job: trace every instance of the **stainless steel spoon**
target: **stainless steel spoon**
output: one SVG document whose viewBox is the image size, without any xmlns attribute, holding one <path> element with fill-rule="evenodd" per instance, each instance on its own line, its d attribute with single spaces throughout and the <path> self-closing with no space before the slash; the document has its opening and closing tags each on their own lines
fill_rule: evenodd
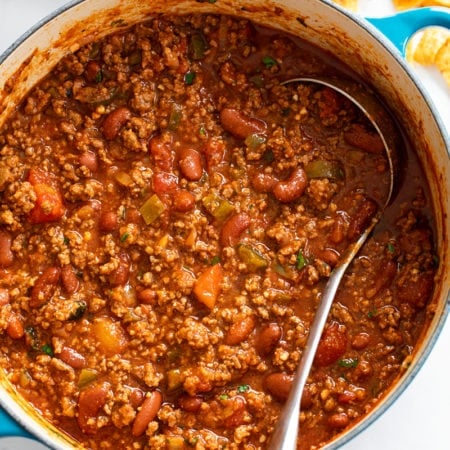
<svg viewBox="0 0 450 450">
<path fill-rule="evenodd" d="M 316 312 L 300 362 L 295 374 L 288 398 L 271 439 L 268 450 L 296 450 L 299 424 L 300 405 L 303 392 L 331 306 L 344 273 L 380 219 L 391 198 L 394 189 L 397 159 L 396 155 L 397 133 L 387 112 L 377 99 L 367 91 L 362 91 L 360 87 L 350 82 L 328 78 L 311 78 L 307 77 L 291 79 L 283 82 L 282 85 L 297 82 L 307 82 L 320 84 L 335 90 L 346 97 L 362 110 L 379 134 L 383 142 L 389 164 L 390 176 L 390 182 L 387 197 L 382 208 L 376 214 L 359 238 L 348 247 L 333 270 L 323 291 L 319 306 Z"/>
</svg>

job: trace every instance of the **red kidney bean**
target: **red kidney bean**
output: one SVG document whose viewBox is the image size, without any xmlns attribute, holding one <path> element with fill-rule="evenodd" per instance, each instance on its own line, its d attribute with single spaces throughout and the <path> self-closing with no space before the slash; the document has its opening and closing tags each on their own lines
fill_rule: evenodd
<svg viewBox="0 0 450 450">
<path fill-rule="evenodd" d="M 254 328 L 256 323 L 254 316 L 246 316 L 242 318 L 238 316 L 236 322 L 233 323 L 226 334 L 224 341 L 226 345 L 236 345 L 242 342 L 250 335 Z"/>
<path fill-rule="evenodd" d="M 172 193 L 173 207 L 175 211 L 182 212 L 186 212 L 190 211 L 194 208 L 195 204 L 195 198 L 193 194 L 186 190 L 177 190 Z"/>
<path fill-rule="evenodd" d="M 378 133 L 369 131 L 363 126 L 359 124 L 352 124 L 350 128 L 344 133 L 344 140 L 351 145 L 356 147 L 369 153 L 373 153 L 378 154 L 384 152 L 384 145 L 380 136 Z"/>
<path fill-rule="evenodd" d="M 171 143 L 165 140 L 163 136 L 155 136 L 150 139 L 149 144 L 149 149 L 152 156 L 154 160 L 156 167 L 162 170 L 167 172 L 171 172 L 173 168 L 173 162 L 174 158 L 173 153 L 171 146 Z"/>
<path fill-rule="evenodd" d="M 10 301 L 10 297 L 8 289 L 4 288 L 0 288 L 0 307 L 5 305 L 9 303 Z"/>
<path fill-rule="evenodd" d="M 143 391 L 139 388 L 131 388 L 130 397 L 129 396 L 130 403 L 134 408 L 138 408 L 142 403 L 144 401 L 145 395 Z"/>
<path fill-rule="evenodd" d="M 142 435 L 145 431 L 148 425 L 156 416 L 161 406 L 163 400 L 162 395 L 159 391 L 154 391 L 147 397 L 146 397 L 141 406 L 140 409 L 136 415 L 132 428 L 132 435 L 136 437 Z"/>
<path fill-rule="evenodd" d="M 252 134 L 261 134 L 265 132 L 267 127 L 266 123 L 259 119 L 247 115 L 235 109 L 229 108 L 224 108 L 220 113 L 220 121 L 224 129 L 239 139 L 243 139 Z"/>
<path fill-rule="evenodd" d="M 117 230 L 119 225 L 119 221 L 116 213 L 111 211 L 104 211 L 106 212 L 102 212 L 99 218 L 99 222 L 98 225 L 100 230 L 106 232 L 111 232 Z"/>
<path fill-rule="evenodd" d="M 430 296 L 434 286 L 434 277 L 432 272 L 420 272 L 413 277 L 411 276 L 404 278 L 397 283 L 397 294 L 401 302 L 404 302 L 418 308 L 423 308 L 426 304 Z"/>
<path fill-rule="evenodd" d="M 232 216 L 226 221 L 222 227 L 220 234 L 220 242 L 223 247 L 231 246 L 235 245 L 238 241 L 243 232 L 250 226 L 250 217 L 245 213 L 237 213 Z"/>
<path fill-rule="evenodd" d="M 347 237 L 351 240 L 358 238 L 369 224 L 371 220 L 375 215 L 378 209 L 376 202 L 368 198 L 359 205 L 355 213 L 352 215 L 347 232 Z"/>
<path fill-rule="evenodd" d="M 60 268 L 56 267 L 49 267 L 43 271 L 43 272 L 36 281 L 32 289 L 31 294 L 30 302 L 29 303 L 31 308 L 37 308 L 41 306 L 50 300 L 54 294 L 58 283 L 60 278 L 61 272 Z"/>
<path fill-rule="evenodd" d="M 78 290 L 79 286 L 79 281 L 72 265 L 68 264 L 61 268 L 61 279 L 62 285 L 65 290 L 69 295 L 74 293 Z"/>
<path fill-rule="evenodd" d="M 85 357 L 72 348 L 70 347 L 64 346 L 61 351 L 57 356 L 64 362 L 70 366 L 75 369 L 80 369 L 86 367 L 86 362 Z"/>
<path fill-rule="evenodd" d="M 119 107 L 108 114 L 103 122 L 102 129 L 104 137 L 108 140 L 113 140 L 116 138 L 124 124 L 131 118 L 131 111 L 126 107 Z"/>
<path fill-rule="evenodd" d="M 307 184 L 307 177 L 306 173 L 302 167 L 298 166 L 297 168 L 293 170 L 288 179 L 282 181 L 278 181 L 275 185 L 273 189 L 273 193 L 276 199 L 283 203 L 287 203 L 295 200 L 301 196 L 304 192 L 306 188 Z"/>
<path fill-rule="evenodd" d="M 346 233 L 345 234 L 346 223 L 344 218 L 340 215 L 336 215 L 333 224 L 330 235 L 330 241 L 335 244 L 339 244 L 340 243 L 344 240 Z"/>
<path fill-rule="evenodd" d="M 280 401 L 285 401 L 289 394 L 292 385 L 293 377 L 283 372 L 277 372 L 267 375 L 264 380 L 263 383 L 264 388 L 275 398 Z"/>
<path fill-rule="evenodd" d="M 11 249 L 12 239 L 9 233 L 0 230 L 0 267 L 9 267 L 14 261 L 14 255 Z"/>
<path fill-rule="evenodd" d="M 273 351 L 280 339 L 282 335 L 282 330 L 280 326 L 276 323 L 270 323 L 266 324 L 261 328 L 256 336 L 255 347 L 257 349 L 258 353 L 264 356 L 269 354 Z"/>
<path fill-rule="evenodd" d="M 223 141 L 218 139 L 208 139 L 205 146 L 204 150 L 203 150 L 206 158 L 207 166 L 208 171 L 211 171 L 215 167 L 220 164 L 223 160 L 225 155 L 225 145 Z"/>
<path fill-rule="evenodd" d="M 126 252 L 121 252 L 118 256 L 119 261 L 119 265 L 115 271 L 109 276 L 109 281 L 112 286 L 124 286 L 128 281 L 130 270 L 130 265 L 131 265 L 129 256 Z"/>
<path fill-rule="evenodd" d="M 192 396 L 185 394 L 184 394 L 179 397 L 178 402 L 179 405 L 181 409 L 185 410 L 185 411 L 194 413 L 199 411 L 203 402 L 203 401 L 202 397 L 198 396 Z"/>
<path fill-rule="evenodd" d="M 309 409 L 313 404 L 313 396 L 310 389 L 308 385 L 306 386 L 305 386 L 302 394 L 301 403 L 301 409 L 304 410 Z"/>
<path fill-rule="evenodd" d="M 157 194 L 161 194 L 169 192 L 177 189 L 178 185 L 178 178 L 174 175 L 170 173 L 166 172 L 158 172 L 152 175 L 152 187 L 153 191 Z"/>
<path fill-rule="evenodd" d="M 321 250 L 317 256 L 331 267 L 335 267 L 339 259 L 339 253 L 333 249 L 328 248 Z"/>
<path fill-rule="evenodd" d="M 321 367 L 327 366 L 336 362 L 346 351 L 348 338 L 345 332 L 341 330 L 340 326 L 337 322 L 333 322 L 325 328 L 320 340 L 314 362 L 316 366 Z"/>
<path fill-rule="evenodd" d="M 243 424 L 244 416 L 246 409 L 246 405 L 245 401 L 242 397 L 238 396 L 228 401 L 232 403 L 231 407 L 232 409 L 232 413 L 224 418 L 224 426 L 227 428 L 235 428 Z M 227 407 L 228 409 L 228 404 Z"/>
<path fill-rule="evenodd" d="M 157 300 L 157 295 L 156 293 L 153 289 L 147 288 L 137 292 L 137 298 L 140 303 L 144 304 L 151 305 L 155 304 Z"/>
<path fill-rule="evenodd" d="M 101 66 L 99 62 L 97 61 L 91 60 L 86 64 L 84 73 L 87 80 L 92 83 L 101 81 Z"/>
<path fill-rule="evenodd" d="M 24 336 L 25 332 L 23 324 L 21 319 L 16 313 L 12 313 L 9 318 L 7 327 L 6 331 L 9 337 L 13 339 L 20 339 Z"/>
<path fill-rule="evenodd" d="M 190 148 L 185 149 L 181 150 L 180 155 L 179 164 L 181 172 L 185 178 L 191 181 L 198 181 L 202 177 L 203 173 L 203 168 L 201 156 L 199 152 L 195 150 Z"/>
<path fill-rule="evenodd" d="M 257 192 L 264 193 L 272 192 L 275 186 L 279 181 L 276 177 L 271 174 L 261 173 L 256 173 L 252 178 L 251 182 L 253 187 Z"/>
<path fill-rule="evenodd" d="M 357 397 L 355 392 L 349 391 L 347 390 L 338 395 L 338 402 L 344 404 L 346 404 L 354 402 Z"/>
<path fill-rule="evenodd" d="M 330 427 L 334 429 L 340 429 L 344 428 L 349 424 L 350 420 L 347 414 L 345 413 L 337 413 L 330 416 L 327 421 L 329 426 Z"/>
<path fill-rule="evenodd" d="M 364 332 L 360 332 L 353 337 L 351 343 L 352 348 L 359 350 L 361 350 L 367 347 L 370 342 L 370 336 L 369 334 Z"/>
<path fill-rule="evenodd" d="M 88 168 L 90 171 L 95 173 L 98 169 L 98 162 L 96 154 L 92 152 L 88 151 L 80 155 L 79 159 L 79 163 L 84 166 Z"/>
<path fill-rule="evenodd" d="M 97 430 L 96 422 L 91 420 L 96 417 L 100 410 L 106 402 L 110 387 L 108 383 L 104 382 L 90 385 L 80 392 L 78 403 L 78 418 L 77 416 L 78 423 L 83 433 L 90 435 L 95 434 Z"/>
</svg>

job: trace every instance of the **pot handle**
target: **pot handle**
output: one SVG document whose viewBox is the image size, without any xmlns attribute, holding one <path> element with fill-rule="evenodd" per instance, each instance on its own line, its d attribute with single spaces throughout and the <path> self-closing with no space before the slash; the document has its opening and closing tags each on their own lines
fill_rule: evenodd
<svg viewBox="0 0 450 450">
<path fill-rule="evenodd" d="M 391 16 L 379 18 L 367 18 L 367 20 L 386 36 L 395 46 L 404 57 L 406 52 L 406 45 L 409 39 L 414 33 L 427 26 L 440 26 L 450 28 L 450 9 L 442 7 L 424 7 L 401 12 Z"/>
<path fill-rule="evenodd" d="M 1 436 L 16 436 L 31 437 L 31 435 L 23 428 L 4 410 L 0 407 L 0 426 Z"/>
</svg>

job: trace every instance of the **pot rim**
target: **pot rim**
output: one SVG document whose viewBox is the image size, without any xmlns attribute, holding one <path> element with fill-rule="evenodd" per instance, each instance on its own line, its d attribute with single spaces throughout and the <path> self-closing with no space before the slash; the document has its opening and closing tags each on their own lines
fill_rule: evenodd
<svg viewBox="0 0 450 450">
<path fill-rule="evenodd" d="M 450 314 L 450 289 L 447 289 L 447 293 L 442 296 L 446 299 L 440 315 L 436 315 L 428 327 L 432 332 L 428 332 L 426 338 L 426 344 L 421 346 L 414 355 L 414 363 L 401 376 L 388 391 L 384 398 L 379 400 L 377 406 L 351 427 L 323 448 L 329 450 L 336 449 L 350 441 L 381 417 L 403 393 L 415 378 L 431 353 Z M 406 61 L 399 50 L 388 37 L 366 18 L 350 11 L 334 3 L 330 0 L 316 0 L 351 20 L 378 42 L 390 55 L 400 67 L 404 73 L 413 83 L 429 109 L 435 121 L 446 147 L 447 154 L 450 158 L 450 128 L 446 127 L 442 114 L 438 110 L 429 92 L 420 78 Z M 0 393 L 7 393 L 7 398 L 0 394 L 0 404 L 21 426 L 43 442 L 53 448 L 67 448 L 59 440 L 56 444 L 54 438 L 57 437 L 44 428 L 44 424 L 29 415 L 23 416 L 24 409 L 16 402 L 3 386 L 0 386 Z M 62 14 L 89 0 L 71 0 L 65 4 L 60 6 L 37 22 L 19 37 L 0 54 L 0 67 L 4 64 L 8 57 L 45 25 L 51 22 Z M 440 8 L 422 8 L 424 15 L 428 10 Z M 276 0 L 269 3 L 276 4 Z M 402 13 L 391 16 L 396 17 Z"/>
</svg>

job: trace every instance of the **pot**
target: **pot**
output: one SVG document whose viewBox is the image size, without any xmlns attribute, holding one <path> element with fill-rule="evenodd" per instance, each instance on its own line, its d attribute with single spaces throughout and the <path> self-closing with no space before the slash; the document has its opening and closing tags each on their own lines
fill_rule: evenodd
<svg viewBox="0 0 450 450">
<path fill-rule="evenodd" d="M 0 58 L 0 126 L 33 85 L 37 82 L 68 52 L 77 50 L 83 44 L 143 19 L 151 13 L 166 12 L 174 13 L 208 12 L 240 15 L 262 24 L 286 30 L 332 53 L 345 62 L 380 93 L 405 130 L 409 140 L 414 143 L 430 187 L 435 214 L 437 243 L 440 263 L 436 286 L 432 302 L 435 312 L 413 355 L 412 362 L 380 404 L 355 427 L 337 438 L 327 448 L 337 448 L 348 441 L 382 414 L 397 398 L 418 372 L 436 341 L 449 310 L 450 273 L 445 269 L 450 266 L 449 238 L 450 234 L 450 143 L 444 125 L 420 83 L 401 57 L 407 37 L 418 28 L 432 23 L 450 26 L 450 14 L 443 9 L 428 10 L 428 16 L 422 12 L 402 15 L 402 19 L 395 22 L 396 28 L 386 20 L 376 19 L 371 21 L 386 34 L 391 34 L 391 29 L 400 30 L 390 36 L 395 45 L 369 23 L 326 1 L 312 0 L 246 1 L 219 0 L 215 2 L 201 1 L 153 0 L 149 2 L 136 2 L 120 0 L 86 0 L 71 2 L 43 21 L 34 28 Z M 73 448 L 74 443 L 34 413 L 32 409 L 11 387 L 4 374 L 0 374 L 0 403 L 23 427 L 51 447 L 59 449 Z"/>
</svg>

